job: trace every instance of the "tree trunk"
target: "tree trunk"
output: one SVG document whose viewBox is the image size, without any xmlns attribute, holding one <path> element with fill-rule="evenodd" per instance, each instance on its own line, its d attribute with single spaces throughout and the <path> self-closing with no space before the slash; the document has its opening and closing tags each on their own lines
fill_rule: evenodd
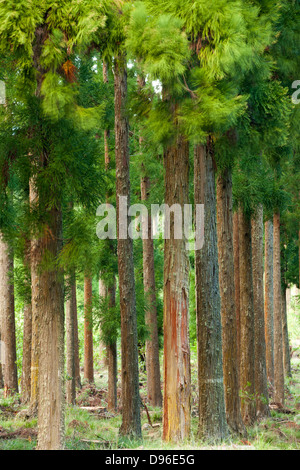
<svg viewBox="0 0 300 470">
<path fill-rule="evenodd" d="M 64 406 L 65 402 L 64 391 L 64 306 L 63 275 L 55 266 L 43 270 L 39 269 L 38 321 L 38 330 L 40 349 L 39 357 L 38 392 L 38 450 L 59 450 L 64 448 Z M 62 231 L 62 217 L 61 208 L 49 208 L 48 217 L 48 225 L 45 229 L 41 241 L 41 258 L 43 261 L 45 256 L 49 259 L 56 260 L 61 249 Z"/>
<path fill-rule="evenodd" d="M 263 206 L 259 205 L 256 213 L 252 220 L 252 261 L 253 283 L 254 314 L 255 346 L 255 383 L 256 407 L 257 417 L 261 418 L 270 416 L 269 406 L 266 361 L 265 327 L 264 316 L 264 288 L 263 275 L 264 271 L 263 264 Z"/>
<path fill-rule="evenodd" d="M 21 380 L 22 388 L 22 403 L 30 403 L 31 383 L 31 352 L 32 330 L 32 308 L 31 303 L 24 305 L 24 316 L 23 339 L 23 350 L 22 373 L 22 382 Z"/>
<path fill-rule="evenodd" d="M 240 338 L 241 342 L 240 351 L 240 384 L 242 395 L 242 414 L 245 425 L 252 425 L 255 421 L 256 414 L 255 397 L 255 345 L 254 322 L 254 307 L 253 290 L 252 267 L 251 230 L 251 220 L 244 214 L 243 210 L 239 210 L 239 252 L 240 274 Z"/>
<path fill-rule="evenodd" d="M 241 345 L 240 338 L 240 277 L 239 254 L 239 213 L 240 212 L 236 211 L 233 216 L 233 242 L 234 264 L 234 278 L 235 300 L 236 316 L 237 338 L 237 352 L 238 364 L 237 362 L 238 377 L 240 373 L 239 369 L 240 363 L 240 343 Z M 240 378 L 239 381 L 240 384 Z"/>
<path fill-rule="evenodd" d="M 195 149 L 194 160 L 194 174 L 195 204 L 204 204 L 205 214 L 204 224 L 205 240 L 203 248 L 195 252 L 196 290 L 196 302 L 197 324 L 199 398 L 199 433 L 201 438 L 212 441 L 222 440 L 228 436 L 228 429 L 226 421 L 222 350 L 221 300 L 220 296 L 217 236 L 216 215 L 215 174 L 212 154 L 207 146 L 198 145 Z"/>
<path fill-rule="evenodd" d="M 151 336 L 146 341 L 146 360 L 147 382 L 147 391 L 149 403 L 153 406 L 158 407 L 162 407 L 162 401 L 161 382 L 159 356 L 159 344 L 157 318 L 156 293 L 155 280 L 154 255 L 154 246 L 152 236 L 152 222 L 151 217 L 148 217 L 148 225 L 147 229 L 148 239 L 143 239 L 143 273 L 144 291 L 147 304 L 147 308 L 145 314 L 145 322 Z M 150 182 L 148 177 L 141 177 L 141 201 L 147 201 L 148 197 Z"/>
<path fill-rule="evenodd" d="M 265 224 L 265 284 L 264 293 L 265 327 L 266 355 L 267 374 L 268 380 L 273 386 L 274 382 L 274 298 L 273 275 L 273 225 L 272 221 L 267 221 Z"/>
<path fill-rule="evenodd" d="M 274 267 L 274 402 L 284 404 L 284 376 L 283 353 L 282 315 L 282 305 L 281 282 L 280 234 L 280 213 L 275 213 L 273 218 L 274 238 L 274 259 L 273 263 Z"/>
<path fill-rule="evenodd" d="M 66 400 L 68 404 L 73 405 L 75 404 L 76 394 L 76 390 L 75 349 L 75 315 L 77 310 L 76 293 L 76 281 L 75 272 L 72 272 L 66 279 L 67 290 L 66 313 L 66 370 L 67 374 L 66 393 Z"/>
<path fill-rule="evenodd" d="M 1 234 L 0 235 L 0 296 L 1 300 L 0 304 L 2 323 L 2 340 L 5 346 L 4 382 L 4 397 L 8 397 L 18 392 L 18 386 L 16 346 L 15 323 L 14 298 L 13 269 L 13 256 L 9 247 Z"/>
<path fill-rule="evenodd" d="M 75 289 L 74 293 L 75 299 L 74 304 L 75 302 L 76 308 L 74 305 L 74 328 L 75 348 L 75 382 L 76 388 L 81 389 L 82 386 L 81 381 L 80 366 L 79 347 L 78 326 L 77 302 L 77 300 L 76 283 L 75 285 Z"/>
<path fill-rule="evenodd" d="M 102 337 L 101 326 L 100 328 L 100 334 L 99 349 L 100 367 L 104 368 L 108 367 L 107 348 L 106 344 L 105 344 L 101 338 Z M 99 287 L 99 293 L 100 299 L 106 300 L 107 296 L 107 287 L 104 282 L 101 278 L 101 274 L 100 272 Z"/>
<path fill-rule="evenodd" d="M 246 431 L 241 414 L 241 404 L 239 392 L 238 356 L 237 333 L 237 322 L 235 302 L 234 267 L 233 234 L 232 197 L 232 178 L 231 169 L 227 169 L 217 177 L 217 221 L 219 264 L 219 277 L 221 300 L 222 333 L 223 353 L 223 362 L 224 384 L 227 422 L 232 433 L 246 436 Z"/>
<path fill-rule="evenodd" d="M 286 289 L 282 287 L 282 315 L 283 337 L 283 352 L 284 372 L 286 377 L 292 377 L 290 352 L 289 337 L 288 327 L 287 314 L 287 312 Z"/>
<path fill-rule="evenodd" d="M 89 275 L 85 275 L 84 282 L 84 376 L 85 380 L 89 383 L 93 383 L 94 381 L 93 353 L 93 329 L 92 306 L 92 279 Z"/>
<path fill-rule="evenodd" d="M 116 341 L 111 341 L 106 345 L 107 351 L 108 373 L 108 410 L 113 411 L 117 410 L 117 345 Z M 115 308 L 116 304 L 116 293 L 115 278 L 113 283 L 108 289 L 109 307 L 110 309 Z"/>
<path fill-rule="evenodd" d="M 167 441 L 180 442 L 188 437 L 190 432 L 191 381 L 190 360 L 189 329 L 189 260 L 186 248 L 186 241 L 184 236 L 180 239 L 175 239 L 174 233 L 175 217 L 171 213 L 170 226 L 170 239 L 165 238 L 164 253 L 164 394 L 163 417 L 163 439 Z M 166 150 L 164 159 L 165 171 L 165 204 L 170 207 L 174 204 L 180 204 L 182 213 L 184 205 L 189 203 L 189 145 L 182 137 L 178 137 L 177 143 Z"/>
<path fill-rule="evenodd" d="M 120 197 L 128 197 L 126 210 L 130 204 L 129 146 L 129 124 L 126 110 L 127 96 L 127 80 L 126 57 L 120 54 L 115 59 L 115 144 L 116 166 L 116 188 L 118 231 L 118 262 L 119 280 L 121 324 L 122 383 L 122 424 L 120 430 L 121 435 L 129 437 L 142 438 L 141 428 L 139 382 L 138 351 L 137 322 L 134 268 L 133 254 L 133 241 L 128 236 L 129 216 L 124 227 L 120 224 L 120 217 L 121 213 L 120 206 Z M 124 228 L 126 232 L 124 237 L 122 233 Z"/>
</svg>

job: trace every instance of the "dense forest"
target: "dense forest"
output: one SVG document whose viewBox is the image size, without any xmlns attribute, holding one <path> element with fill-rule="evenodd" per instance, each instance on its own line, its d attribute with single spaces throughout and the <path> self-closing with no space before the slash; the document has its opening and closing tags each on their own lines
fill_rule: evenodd
<svg viewBox="0 0 300 470">
<path fill-rule="evenodd" d="M 158 448 L 247 447 L 261 433 L 278 432 L 288 448 L 299 448 L 300 321 L 299 317 L 300 205 L 300 0 L 59 0 L 0 0 L 0 448 L 49 450 L 107 448 L 147 448 L 152 439 Z M 286 428 L 275 428 L 280 421 Z"/>
</svg>

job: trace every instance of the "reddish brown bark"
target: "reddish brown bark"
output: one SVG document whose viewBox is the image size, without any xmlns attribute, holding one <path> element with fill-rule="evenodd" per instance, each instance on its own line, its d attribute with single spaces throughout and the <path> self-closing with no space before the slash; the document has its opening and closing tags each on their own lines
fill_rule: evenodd
<svg viewBox="0 0 300 470">
<path fill-rule="evenodd" d="M 272 221 L 267 221 L 265 224 L 265 277 L 264 300 L 265 329 L 266 355 L 267 373 L 268 381 L 272 384 L 274 384 L 274 298 L 273 275 L 273 225 Z"/>
<path fill-rule="evenodd" d="M 275 213 L 273 218 L 274 238 L 274 313 L 274 401 L 283 405 L 285 400 L 284 391 L 284 376 L 283 353 L 282 315 L 282 305 L 281 282 L 281 269 L 280 236 L 280 213 Z"/>
<path fill-rule="evenodd" d="M 242 394 L 242 399 L 241 403 L 243 420 L 246 425 L 252 425 L 256 417 L 255 394 L 255 347 L 253 289 L 252 266 L 251 229 L 251 223 L 250 218 L 246 216 L 242 209 L 239 212 L 239 253 L 240 275 L 240 338 L 241 342 L 240 347 L 240 386 Z"/>
<path fill-rule="evenodd" d="M 8 397 L 18 392 L 18 385 L 16 346 L 15 323 L 14 287 L 13 278 L 13 256 L 8 244 L 0 233 L 0 296 L 1 300 L 0 307 L 1 311 L 0 316 L 2 320 L 2 340 L 5 346 L 5 363 L 3 368 L 4 382 L 4 397 Z"/>
<path fill-rule="evenodd" d="M 89 275 L 85 275 L 84 282 L 84 377 L 87 382 L 92 383 L 94 382 L 94 377 L 93 354 L 93 329 L 92 306 L 92 279 Z"/>
<path fill-rule="evenodd" d="M 154 248 L 152 236 L 152 222 L 151 217 L 148 217 L 147 238 L 143 239 L 143 272 L 144 290 L 147 303 L 147 308 L 145 314 L 145 322 L 151 336 L 146 341 L 146 359 L 147 381 L 147 391 L 149 403 L 153 406 L 162 407 L 161 379 L 160 375 L 159 348 L 157 317 L 156 297 L 155 278 L 154 255 Z M 141 179 L 141 197 L 142 201 L 147 201 L 150 187 L 150 179 L 146 176 Z"/>
<path fill-rule="evenodd" d="M 238 368 L 238 373 L 239 375 L 240 355 L 240 278 L 239 255 L 239 215 L 237 210 L 233 216 L 233 241 L 234 263 L 234 278 L 235 300 L 236 315 L 237 335 L 237 346 Z"/>
<path fill-rule="evenodd" d="M 237 332 L 237 322 L 235 302 L 234 267 L 233 232 L 232 199 L 232 179 L 231 170 L 227 169 L 217 177 L 217 220 L 219 267 L 219 278 L 221 301 L 222 335 L 224 384 L 227 422 L 231 431 L 235 434 L 246 435 L 246 430 L 242 420 L 241 411 L 241 403 L 239 393 L 238 355 Z"/>
<path fill-rule="evenodd" d="M 217 243 L 215 177 L 212 149 L 208 146 L 196 146 L 194 156 L 194 176 L 195 204 L 204 204 L 205 215 L 204 219 L 204 245 L 202 249 L 195 251 L 196 290 L 196 306 L 197 322 L 198 364 L 199 406 L 199 434 L 201 438 L 212 441 L 222 440 L 228 436 L 228 429 L 226 420 L 224 388 L 222 345 L 221 304 L 219 282 L 218 250 Z"/>
<path fill-rule="evenodd" d="M 171 213 L 170 222 L 170 239 L 165 239 L 164 256 L 164 394 L 163 417 L 163 440 L 168 441 L 179 442 L 188 437 L 190 430 L 190 406 L 191 392 L 189 330 L 189 261 L 185 238 L 179 239 L 174 239 L 174 214 Z M 184 204 L 189 203 L 189 146 L 182 137 L 178 137 L 176 144 L 166 150 L 164 159 L 165 171 L 165 204 L 170 207 L 174 204 L 179 204 L 183 210 Z"/>
<path fill-rule="evenodd" d="M 75 317 L 77 309 L 76 296 L 76 281 L 75 272 L 74 272 L 68 276 L 66 280 L 67 293 L 66 310 L 66 366 L 67 377 L 66 388 L 66 399 L 67 403 L 71 405 L 75 404 L 76 394 L 76 390 L 75 349 Z"/>
<path fill-rule="evenodd" d="M 255 346 L 255 383 L 256 405 L 257 418 L 263 418 L 270 415 L 269 407 L 267 379 L 266 356 L 265 331 L 264 312 L 264 291 L 263 274 L 264 270 L 263 265 L 263 208 L 261 204 L 252 219 L 252 232 L 251 236 L 252 242 L 252 261 L 253 283 L 254 312 Z"/>
</svg>

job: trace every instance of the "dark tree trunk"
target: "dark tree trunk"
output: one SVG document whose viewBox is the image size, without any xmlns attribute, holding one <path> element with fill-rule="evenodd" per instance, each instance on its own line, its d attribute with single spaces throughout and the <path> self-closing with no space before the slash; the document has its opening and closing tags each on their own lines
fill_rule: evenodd
<svg viewBox="0 0 300 470">
<path fill-rule="evenodd" d="M 240 338 L 241 342 L 240 351 L 240 384 L 242 395 L 242 414 L 245 425 L 252 425 L 255 421 L 256 416 L 255 395 L 255 344 L 254 321 L 254 308 L 253 289 L 252 266 L 251 231 L 251 220 L 244 214 L 243 210 L 239 210 L 239 253 L 240 275 Z"/>
<path fill-rule="evenodd" d="M 93 329 L 92 306 L 92 279 L 89 275 L 85 275 L 84 282 L 84 376 L 85 380 L 89 383 L 93 383 L 94 381 L 93 351 Z"/>
<path fill-rule="evenodd" d="M 283 353 L 283 344 L 282 321 L 282 308 L 281 279 L 281 263 L 280 240 L 280 213 L 275 213 L 273 218 L 274 238 L 274 263 L 273 261 L 274 269 L 274 401 L 283 405 L 285 400 L 284 391 L 284 376 Z"/>
<path fill-rule="evenodd" d="M 13 255 L 7 243 L 0 233 L 0 296 L 1 300 L 0 304 L 1 312 L 0 316 L 2 319 L 2 340 L 5 346 L 4 382 L 4 397 L 8 397 L 18 392 L 18 386 L 16 346 L 15 323 L 14 293 L 13 272 Z"/>
<path fill-rule="evenodd" d="M 274 382 L 274 298 L 273 275 L 273 225 L 272 221 L 267 221 L 265 224 L 265 282 L 264 299 L 265 321 L 266 358 L 268 380 L 273 386 Z"/>
<path fill-rule="evenodd" d="M 129 437 L 141 438 L 141 428 L 139 382 L 138 351 L 137 322 L 134 269 L 133 252 L 133 241 L 128 235 L 128 227 L 131 220 L 128 216 L 125 228 L 126 232 L 124 239 L 121 234 L 122 230 L 120 223 L 120 197 L 127 197 L 127 209 L 130 204 L 129 146 L 129 126 L 126 108 L 127 98 L 127 80 L 126 57 L 120 54 L 115 59 L 115 142 L 116 168 L 116 186 L 118 233 L 118 262 L 121 320 L 121 343 L 122 365 L 122 424 L 120 430 L 121 435 Z"/>
<path fill-rule="evenodd" d="M 143 274 L 144 290 L 147 303 L 147 309 L 145 313 L 145 322 L 150 334 L 150 338 L 146 340 L 146 360 L 147 382 L 147 391 L 149 403 L 153 406 L 162 407 L 161 377 L 160 376 L 159 349 L 158 329 L 157 320 L 156 292 L 155 281 L 154 252 L 154 248 L 152 236 L 152 222 L 151 217 L 148 217 L 148 224 L 147 231 L 148 239 L 143 239 Z M 141 182 L 141 197 L 142 201 L 147 201 L 149 192 L 150 182 L 149 177 L 142 177 Z"/>
<path fill-rule="evenodd" d="M 263 264 L 263 208 L 260 204 L 255 215 L 252 219 L 252 261 L 253 283 L 254 313 L 255 325 L 254 324 L 255 334 L 255 382 L 256 404 L 257 418 L 268 417 L 270 414 L 268 402 L 268 389 L 267 380 L 266 357 L 265 331 L 264 312 L 264 292 L 263 275 L 264 271 Z"/>
<path fill-rule="evenodd" d="M 235 434 L 246 435 L 246 431 L 241 414 L 241 404 L 239 392 L 239 378 L 237 334 L 237 323 L 235 302 L 234 267 L 233 234 L 232 195 L 232 178 L 231 169 L 228 169 L 218 176 L 217 183 L 217 222 L 218 242 L 219 264 L 219 277 L 221 301 L 223 360 L 224 385 L 227 422 L 231 431 Z"/>
<path fill-rule="evenodd" d="M 212 154 L 208 146 L 197 145 L 195 149 L 194 160 L 194 174 L 195 204 L 204 204 L 205 215 L 204 226 L 205 231 L 203 248 L 195 252 L 196 288 L 196 297 L 198 357 L 199 405 L 199 433 L 201 438 L 213 441 L 222 440 L 228 436 L 228 429 L 226 421 L 222 351 L 221 301 L 220 297 L 218 255 L 217 239 L 216 214 L 215 175 Z"/>
</svg>

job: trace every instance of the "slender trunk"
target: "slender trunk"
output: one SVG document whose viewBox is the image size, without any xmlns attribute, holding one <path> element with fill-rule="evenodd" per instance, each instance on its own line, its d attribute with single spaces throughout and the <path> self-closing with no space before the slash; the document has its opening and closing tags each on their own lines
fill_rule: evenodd
<svg viewBox="0 0 300 470">
<path fill-rule="evenodd" d="M 254 307 L 253 290 L 252 267 L 251 230 L 251 220 L 244 214 L 243 210 L 239 210 L 239 251 L 240 273 L 240 338 L 241 342 L 240 351 L 240 386 L 242 394 L 242 414 L 245 425 L 253 425 L 256 416 L 255 395 L 255 345 L 254 322 Z"/>
<path fill-rule="evenodd" d="M 273 275 L 273 225 L 272 221 L 267 221 L 265 224 L 265 283 L 264 294 L 265 328 L 266 354 L 267 374 L 268 380 L 273 386 L 274 382 L 274 298 Z"/>
<path fill-rule="evenodd" d="M 170 222 L 170 239 L 165 239 L 164 258 L 164 397 L 163 420 L 163 440 L 168 441 L 179 442 L 188 437 L 190 432 L 191 380 L 189 334 L 189 261 L 185 238 L 175 239 L 175 224 L 183 223 L 175 219 L 175 215 L 171 213 Z M 180 205 L 182 214 L 184 205 L 189 203 L 189 145 L 182 137 L 178 137 L 177 143 L 165 151 L 165 203 L 169 208 L 174 204 Z"/>
<path fill-rule="evenodd" d="M 66 279 L 67 290 L 66 313 L 66 370 L 67 374 L 66 393 L 66 400 L 68 404 L 73 405 L 75 404 L 76 394 L 76 382 L 75 359 L 75 314 L 77 309 L 76 300 L 76 281 L 75 272 L 72 272 Z"/>
<path fill-rule="evenodd" d="M 119 280 L 121 324 L 122 383 L 122 424 L 120 430 L 121 435 L 130 437 L 141 438 L 141 428 L 139 382 L 138 351 L 137 320 L 133 252 L 133 241 L 128 236 L 129 217 L 128 216 L 124 227 L 120 222 L 120 217 L 122 213 L 120 197 L 127 197 L 127 205 L 125 209 L 125 215 L 130 204 L 129 146 L 129 124 L 126 110 L 127 96 L 127 80 L 126 57 L 120 54 L 115 61 L 115 144 L 116 166 L 116 188 L 118 231 L 118 262 Z M 126 234 L 122 233 L 125 228 Z"/>
<path fill-rule="evenodd" d="M 102 336 L 101 326 L 100 328 L 100 334 L 99 349 L 100 367 L 105 368 L 109 367 L 108 366 L 107 350 L 107 346 L 101 338 Z M 99 287 L 99 295 L 100 297 L 104 302 L 107 297 L 107 287 L 104 282 L 101 278 L 101 274 L 100 272 Z"/>
<path fill-rule="evenodd" d="M 38 334 L 40 347 L 38 368 L 38 450 L 59 450 L 64 448 L 64 407 L 65 403 L 64 390 L 64 307 L 63 274 L 55 267 L 46 269 L 39 268 L 39 284 L 38 313 Z M 56 260 L 61 249 L 62 231 L 62 213 L 60 207 L 48 209 L 49 218 L 48 225 L 44 230 L 41 242 L 41 260 L 46 256 Z M 50 232 L 52 236 L 48 237 Z"/>
<path fill-rule="evenodd" d="M 31 352 L 32 330 L 32 307 L 30 302 L 24 306 L 24 316 L 23 339 L 23 350 L 22 373 L 22 378 L 21 382 L 22 386 L 22 403 L 30 403 L 31 383 Z"/>
<path fill-rule="evenodd" d="M 84 378 L 90 383 L 94 383 L 93 351 L 93 329 L 92 306 L 92 279 L 89 275 L 85 275 L 84 282 Z"/>
<path fill-rule="evenodd" d="M 286 377 L 292 377 L 291 366 L 290 350 L 289 339 L 288 325 L 287 316 L 287 308 L 286 293 L 286 289 L 282 287 L 282 316 L 283 338 L 283 354 L 284 368 L 284 372 Z"/>
<path fill-rule="evenodd" d="M 240 212 L 236 211 L 233 216 L 233 242 L 234 264 L 234 278 L 235 300 L 236 316 L 237 338 L 237 351 L 238 365 L 237 363 L 238 374 L 239 376 L 240 356 L 240 344 L 241 346 L 240 339 L 240 276 L 239 253 L 239 213 Z"/>
<path fill-rule="evenodd" d="M 195 252 L 196 290 L 196 298 L 198 357 L 199 405 L 199 433 L 201 438 L 216 441 L 222 440 L 228 436 L 228 429 L 226 421 L 222 350 L 221 300 L 220 296 L 218 255 L 216 217 L 215 171 L 213 161 L 213 156 L 208 146 L 199 146 L 195 147 L 194 172 L 195 204 L 204 204 L 205 214 L 204 227 L 205 235 L 203 248 Z"/>
<path fill-rule="evenodd" d="M 147 391 L 149 403 L 153 406 L 162 407 L 162 401 L 161 382 L 159 356 L 159 344 L 157 318 L 156 293 L 155 280 L 154 255 L 154 246 L 152 236 L 152 222 L 151 217 L 148 217 L 148 223 L 147 232 L 148 238 L 143 239 L 143 273 L 144 291 L 147 303 L 147 308 L 145 314 L 145 322 L 151 336 L 146 341 L 146 360 L 147 382 Z M 148 176 L 141 179 L 141 197 L 142 201 L 147 201 L 150 183 Z"/>
<path fill-rule="evenodd" d="M 39 268 L 42 261 L 41 255 L 42 253 L 41 241 L 37 236 L 32 238 L 31 242 L 30 253 L 31 284 L 31 289 L 32 299 L 31 303 L 32 311 L 32 323 L 31 346 L 31 381 L 30 404 L 30 414 L 34 415 L 37 413 L 38 405 L 38 383 L 39 361 L 40 348 L 39 343 L 39 324 L 38 319 L 40 295 L 40 277 Z M 38 196 L 34 186 L 33 180 L 30 180 L 29 187 L 30 185 L 30 201 L 31 211 L 35 210 L 38 204 Z"/>
<path fill-rule="evenodd" d="M 262 418 L 270 415 L 268 403 L 268 387 L 267 380 L 266 357 L 265 329 L 264 314 L 264 291 L 263 274 L 264 270 L 263 265 L 263 208 L 260 204 L 252 221 L 252 260 L 253 286 L 255 333 L 255 382 L 256 404 L 257 417 Z"/>
<path fill-rule="evenodd" d="M 74 298 L 74 332 L 75 350 L 74 355 L 75 353 L 75 382 L 76 388 L 81 389 L 82 386 L 81 381 L 80 366 L 79 347 L 78 326 L 77 304 L 77 298 L 76 285 L 75 283 Z"/>
<path fill-rule="evenodd" d="M 237 333 L 237 323 L 235 301 L 234 267 L 233 232 L 232 199 L 232 178 L 231 169 L 227 169 L 217 178 L 217 221 L 219 264 L 219 277 L 221 300 L 222 334 L 223 352 L 223 362 L 224 384 L 227 422 L 231 431 L 236 434 L 245 435 L 246 431 L 241 414 L 241 404 L 239 392 L 238 356 Z"/>
<path fill-rule="evenodd" d="M 14 298 L 14 286 L 12 277 L 13 273 L 13 257 L 10 248 L 0 233 L 0 293 L 1 303 L 0 303 L 2 322 L 2 332 L 3 336 L 2 340 L 5 345 L 4 385 L 4 397 L 8 397 L 18 392 L 18 383 L 16 358 L 16 346 L 15 323 Z"/>
<path fill-rule="evenodd" d="M 117 410 L 117 345 L 116 341 L 112 341 L 107 344 L 107 351 L 108 373 L 108 410 L 113 411 Z M 116 305 L 116 293 L 115 278 L 113 284 L 108 288 L 109 306 L 110 309 L 114 309 Z"/>
<path fill-rule="evenodd" d="M 274 280 L 274 401 L 283 405 L 284 403 L 284 376 L 283 353 L 282 315 L 282 307 L 281 280 L 280 235 L 280 213 L 275 213 L 273 218 L 274 238 Z"/>
</svg>

